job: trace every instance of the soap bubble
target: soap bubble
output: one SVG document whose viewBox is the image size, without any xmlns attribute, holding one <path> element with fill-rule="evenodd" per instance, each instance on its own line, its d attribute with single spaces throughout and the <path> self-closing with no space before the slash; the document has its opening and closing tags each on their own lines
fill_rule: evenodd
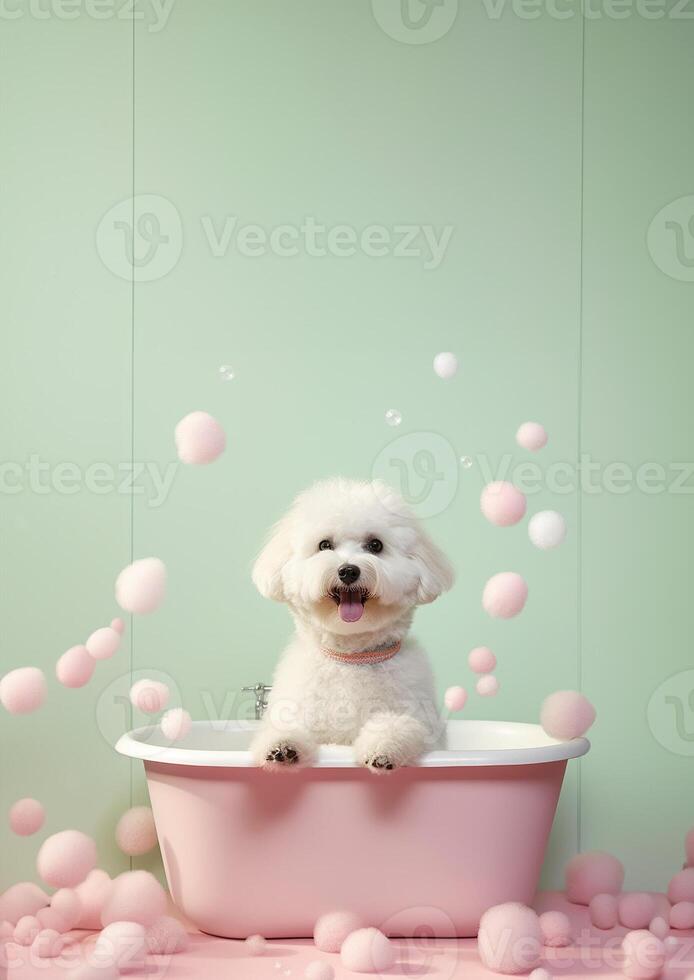
<svg viewBox="0 0 694 980">
<path fill-rule="evenodd" d="M 460 463 L 463 468 L 468 469 L 472 467 L 473 461 L 471 457 L 467 456 L 462 456 L 460 459 Z"/>
<path fill-rule="evenodd" d="M 385 420 L 388 425 L 392 427 L 400 425 L 402 421 L 402 416 L 400 412 L 396 409 L 388 409 L 385 413 Z"/>
<path fill-rule="evenodd" d="M 219 375 L 221 380 L 227 382 L 233 380 L 235 376 L 234 372 L 232 367 L 228 365 L 221 365 L 219 369 Z"/>
</svg>

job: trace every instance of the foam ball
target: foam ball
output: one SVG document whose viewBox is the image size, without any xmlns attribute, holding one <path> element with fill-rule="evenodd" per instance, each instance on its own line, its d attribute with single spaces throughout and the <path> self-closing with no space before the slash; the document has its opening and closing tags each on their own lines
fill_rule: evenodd
<svg viewBox="0 0 694 980">
<path fill-rule="evenodd" d="M 167 739 L 171 741 L 177 741 L 183 738 L 190 732 L 192 725 L 192 720 L 190 715 L 184 708 L 174 708 L 166 712 L 162 718 L 160 724 L 162 732 Z"/>
<path fill-rule="evenodd" d="M 542 934 L 544 947 L 564 947 L 570 945 L 572 939 L 570 922 L 568 917 L 565 913 L 558 911 L 547 911 L 539 916 L 539 923 Z"/>
<path fill-rule="evenodd" d="M 18 922 L 14 929 L 13 938 L 15 943 L 24 946 L 31 946 L 37 936 L 41 930 L 41 926 L 37 918 L 33 916 L 23 916 Z"/>
<path fill-rule="evenodd" d="M 267 940 L 263 936 L 256 934 L 246 938 L 244 944 L 249 955 L 254 956 L 259 956 L 264 954 L 267 946 Z"/>
<path fill-rule="evenodd" d="M 593 925 L 600 929 L 607 930 L 614 928 L 617 924 L 618 920 L 618 897 L 614 894 L 601 893 L 596 895 L 590 900 L 589 905 L 590 918 Z"/>
<path fill-rule="evenodd" d="M 12 805 L 9 812 L 9 823 L 13 832 L 20 836 L 29 836 L 41 829 L 45 820 L 45 810 L 40 802 L 32 798 L 22 798 Z"/>
<path fill-rule="evenodd" d="M 21 882 L 11 886 L 0 895 L 0 921 L 8 921 L 14 926 L 25 915 L 35 916 L 38 911 L 48 905 L 49 897 L 40 887 L 31 882 Z"/>
<path fill-rule="evenodd" d="M 444 702 L 449 711 L 456 712 L 462 710 L 467 700 L 467 692 L 463 687 L 457 686 L 452 686 L 447 689 L 444 696 Z"/>
<path fill-rule="evenodd" d="M 185 951 L 189 946 L 189 937 L 187 932 L 180 921 L 174 917 L 165 915 L 156 919 L 146 930 L 146 942 L 149 953 L 160 955 L 171 955 Z"/>
<path fill-rule="evenodd" d="M 520 903 L 510 902 L 491 907 L 481 917 L 478 935 L 478 952 L 483 964 L 491 970 L 507 974 L 523 973 L 536 967 L 540 961 L 542 945 L 542 934 L 538 917 L 534 910 Z"/>
<path fill-rule="evenodd" d="M 455 376 L 458 370 L 458 360 L 455 354 L 448 352 L 441 352 L 434 357 L 433 364 L 434 371 L 441 379 L 448 380 Z"/>
<path fill-rule="evenodd" d="M 394 947 L 390 940 L 378 929 L 372 927 L 358 929 L 347 936 L 341 947 L 341 963 L 347 969 L 355 972 L 370 973 L 379 973 L 389 969 L 395 961 L 396 956 Z"/>
<path fill-rule="evenodd" d="M 122 636 L 125 630 L 125 624 L 122 618 L 118 617 L 112 620 L 110 624 L 110 628 L 117 632 Z"/>
<path fill-rule="evenodd" d="M 671 956 L 678 949 L 679 945 L 679 941 L 677 937 L 671 936 L 667 936 L 663 941 L 663 943 L 667 957 Z"/>
<path fill-rule="evenodd" d="M 518 445 L 530 451 L 538 451 L 546 445 L 548 440 L 547 432 L 541 424 L 534 422 L 524 422 L 518 429 L 516 435 L 516 441 Z"/>
<path fill-rule="evenodd" d="M 619 895 L 624 881 L 624 867 L 618 859 L 608 853 L 599 851 L 579 853 L 566 864 L 565 873 L 566 894 L 570 902 L 583 905 L 589 905 L 594 897 L 601 894 Z"/>
<path fill-rule="evenodd" d="M 82 903 L 76 891 L 68 888 L 62 888 L 55 892 L 51 899 L 50 909 L 56 913 L 62 921 L 64 928 L 57 931 L 68 932 L 76 927 L 82 915 Z"/>
<path fill-rule="evenodd" d="M 499 682 L 497 678 L 490 673 L 479 678 L 476 683 L 476 691 L 481 696 L 493 696 L 497 694 L 499 689 Z"/>
<path fill-rule="evenodd" d="M 65 939 L 59 932 L 53 929 L 42 929 L 35 937 L 32 944 L 32 953 L 40 958 L 53 958 L 59 956 L 65 944 Z"/>
<path fill-rule="evenodd" d="M 166 893 L 161 885 L 151 873 L 142 870 L 123 872 L 114 879 L 102 909 L 101 920 L 104 927 L 121 920 L 148 926 L 166 913 L 167 905 Z"/>
<path fill-rule="evenodd" d="M 40 876 L 47 884 L 57 888 L 65 887 L 70 888 L 79 884 L 96 865 L 97 851 L 94 840 L 78 830 L 65 830 L 46 839 L 39 850 L 37 860 L 37 869 Z"/>
<path fill-rule="evenodd" d="M 47 694 L 47 685 L 43 671 L 35 667 L 23 667 L 11 671 L 3 676 L 0 680 L 0 702 L 10 714 L 24 714 L 32 712 L 41 707 L 45 701 Z"/>
<path fill-rule="evenodd" d="M 694 901 L 694 868 L 687 868 L 674 875 L 669 884 L 667 893 L 669 901 L 674 904 L 684 901 Z"/>
<path fill-rule="evenodd" d="M 306 980 L 334 980 L 335 974 L 334 967 L 330 964 L 324 961 L 311 961 L 306 967 L 304 974 Z"/>
<path fill-rule="evenodd" d="M 542 968 L 536 968 L 530 972 L 529 976 L 529 980 L 553 980 L 553 976 L 546 969 Z"/>
<path fill-rule="evenodd" d="M 56 676 L 59 682 L 67 688 L 76 689 L 85 686 L 91 678 L 95 668 L 95 663 L 86 646 L 82 645 L 77 645 L 68 649 L 58 660 L 56 664 Z"/>
<path fill-rule="evenodd" d="M 561 740 L 570 740 L 584 735 L 595 721 L 596 715 L 595 709 L 589 700 L 579 692 L 567 690 L 555 692 L 547 697 L 542 704 L 540 714 L 540 723 L 545 732 L 552 737 Z"/>
<path fill-rule="evenodd" d="M 111 889 L 112 881 L 108 874 L 102 869 L 95 869 L 88 874 L 84 881 L 76 887 L 75 892 L 79 898 L 81 906 L 81 915 L 76 928 L 95 930 L 101 929 L 101 913 L 107 897 Z"/>
<path fill-rule="evenodd" d="M 340 910 L 327 913 L 319 917 L 315 924 L 314 931 L 314 942 L 316 947 L 323 952 L 339 952 L 343 943 L 348 935 L 360 929 L 363 925 L 363 921 L 360 916 L 353 912 Z"/>
<path fill-rule="evenodd" d="M 483 590 L 482 606 L 491 617 L 508 619 L 521 612 L 525 604 L 528 593 L 527 585 L 521 576 L 514 572 L 501 572 L 491 577 L 487 582 Z"/>
<path fill-rule="evenodd" d="M 224 430 L 220 423 L 205 411 L 194 411 L 180 420 L 175 429 L 175 442 L 178 455 L 183 463 L 201 465 L 208 464 L 216 460 L 223 452 L 226 447 L 226 438 Z"/>
<path fill-rule="evenodd" d="M 687 833 L 685 839 L 685 852 L 687 865 L 694 866 L 694 826 Z"/>
<path fill-rule="evenodd" d="M 115 834 L 116 843 L 123 853 L 129 856 L 140 856 L 146 854 L 154 848 L 157 842 L 156 828 L 151 808 L 147 806 L 136 806 L 126 811 L 120 818 L 117 824 Z"/>
<path fill-rule="evenodd" d="M 131 921 L 116 921 L 106 926 L 98 937 L 94 950 L 94 957 L 100 961 L 116 967 L 121 974 L 145 969 L 147 953 L 146 936 L 144 925 Z"/>
<path fill-rule="evenodd" d="M 166 707 L 169 699 L 169 689 L 166 683 L 146 678 L 134 683 L 130 690 L 130 702 L 143 713 L 152 714 L 158 713 Z"/>
<path fill-rule="evenodd" d="M 136 614 L 148 614 L 157 609 L 165 597 L 166 585 L 166 567 L 160 559 L 152 557 L 137 560 L 122 570 L 116 579 L 115 588 L 115 597 L 120 607 L 128 612 Z"/>
<path fill-rule="evenodd" d="M 526 511 L 527 502 L 524 494 L 510 483 L 505 481 L 494 481 L 485 486 L 481 493 L 480 506 L 483 515 L 492 524 L 503 527 L 513 525 L 522 519 Z"/>
<path fill-rule="evenodd" d="M 11 922 L 5 921 L 0 921 L 0 944 L 4 940 L 12 939 L 14 935 L 14 928 Z"/>
<path fill-rule="evenodd" d="M 548 550 L 558 547 L 565 540 L 567 529 L 564 517 L 556 511 L 549 510 L 536 513 L 530 520 L 528 526 L 528 533 L 531 543 L 540 550 Z"/>
<path fill-rule="evenodd" d="M 67 975 L 67 980 L 118 980 L 120 973 L 114 965 L 85 963 Z"/>
<path fill-rule="evenodd" d="M 488 647 L 483 646 L 472 649 L 468 657 L 468 665 L 473 672 L 480 674 L 490 673 L 495 669 L 497 662 L 495 655 Z"/>
<path fill-rule="evenodd" d="M 96 660 L 101 660 L 110 659 L 117 651 L 119 647 L 121 639 L 121 635 L 115 630 L 110 627 L 102 627 L 94 631 L 87 640 L 85 645 L 88 652 L 91 657 Z"/>
<path fill-rule="evenodd" d="M 630 930 L 638 930 L 647 928 L 656 911 L 654 899 L 650 894 L 643 892 L 633 892 L 621 895 L 618 904 L 618 912 L 620 923 Z"/>
<path fill-rule="evenodd" d="M 680 930 L 685 929 L 694 929 L 694 902 L 688 901 L 682 901 L 674 904 L 671 909 L 670 914 L 670 927 Z"/>
<path fill-rule="evenodd" d="M 666 951 L 663 942 L 647 930 L 638 930 L 627 933 L 622 942 L 622 947 L 624 954 L 623 973 L 632 980 L 654 980 L 661 972 L 665 963 Z"/>
<path fill-rule="evenodd" d="M 41 929 L 48 929 L 62 934 L 68 931 L 67 926 L 62 917 L 54 909 L 49 906 L 38 911 L 36 917 L 40 925 Z"/>
<path fill-rule="evenodd" d="M 667 921 L 661 916 L 655 916 L 650 922 L 648 927 L 649 931 L 662 940 L 666 939 L 669 933 L 669 926 Z"/>
</svg>

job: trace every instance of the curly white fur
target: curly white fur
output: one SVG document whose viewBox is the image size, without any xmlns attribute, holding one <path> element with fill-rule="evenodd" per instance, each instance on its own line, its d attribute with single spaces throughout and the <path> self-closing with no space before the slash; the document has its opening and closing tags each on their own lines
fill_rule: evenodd
<svg viewBox="0 0 694 980">
<path fill-rule="evenodd" d="M 432 674 L 426 655 L 414 640 L 406 639 L 416 605 L 430 602 L 452 586 L 453 572 L 446 558 L 422 529 L 402 498 L 382 482 L 363 482 L 338 478 L 319 482 L 298 496 L 288 513 L 278 522 L 255 565 L 252 578 L 262 595 L 288 604 L 295 622 L 295 635 L 278 664 L 266 714 L 251 750 L 258 765 L 310 764 L 320 743 L 353 744 L 357 760 L 376 771 L 412 764 L 436 742 L 440 728 Z M 360 576 L 352 588 L 363 596 L 363 611 L 357 622 L 345 622 L 339 611 L 339 597 L 344 588 L 337 571 L 346 564 L 359 566 Z M 390 659 L 374 664 L 351 664 L 332 660 L 321 651 L 323 647 L 349 655 L 388 647 L 401 640 L 401 650 Z M 382 542 L 382 552 L 370 553 L 367 545 L 375 538 Z M 320 541 L 328 542 L 331 547 L 320 550 Z"/>
</svg>

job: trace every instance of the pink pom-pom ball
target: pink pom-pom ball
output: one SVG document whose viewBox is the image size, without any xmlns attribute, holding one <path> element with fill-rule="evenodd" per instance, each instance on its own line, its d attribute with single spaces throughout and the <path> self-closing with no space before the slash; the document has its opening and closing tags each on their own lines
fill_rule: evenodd
<svg viewBox="0 0 694 980">
<path fill-rule="evenodd" d="M 490 673 L 495 669 L 497 662 L 495 655 L 487 646 L 477 647 L 470 651 L 468 658 L 468 664 L 470 668 L 474 673 L 483 674 Z"/>
<path fill-rule="evenodd" d="M 118 617 L 112 620 L 109 627 L 122 636 L 125 630 L 125 624 L 122 618 Z"/>
<path fill-rule="evenodd" d="M 120 607 L 126 611 L 135 614 L 149 614 L 158 608 L 164 599 L 166 591 L 166 567 L 160 559 L 152 557 L 137 560 L 122 570 L 117 578 L 115 586 L 115 597 Z"/>
<path fill-rule="evenodd" d="M 175 442 L 178 455 L 182 462 L 189 464 L 202 465 L 212 463 L 221 455 L 226 447 L 226 436 L 223 428 L 219 422 L 206 412 L 200 411 L 194 411 L 180 420 L 175 429 Z"/>
<path fill-rule="evenodd" d="M 39 850 L 37 860 L 37 869 L 40 876 L 46 883 L 56 888 L 71 888 L 81 883 L 95 866 L 97 861 L 97 849 L 94 840 L 78 830 L 65 830 L 46 839 Z"/>
<path fill-rule="evenodd" d="M 85 646 L 90 656 L 95 660 L 101 660 L 110 659 L 117 651 L 119 647 L 121 639 L 121 634 L 109 626 L 99 628 L 92 633 L 87 640 Z"/>
<path fill-rule="evenodd" d="M 528 587 L 524 580 L 517 572 L 501 572 L 491 577 L 484 586 L 482 601 L 483 607 L 488 614 L 493 617 L 506 619 L 511 618 L 520 613 L 524 607 L 528 593 Z"/>
<path fill-rule="evenodd" d="M 162 955 L 172 955 L 185 951 L 189 946 L 189 937 L 187 932 L 180 921 L 174 917 L 165 915 L 156 919 L 146 930 L 146 940 L 148 951 L 153 954 Z"/>
<path fill-rule="evenodd" d="M 625 927 L 631 930 L 639 930 L 647 928 L 656 911 L 654 898 L 649 894 L 644 892 L 632 892 L 621 895 L 618 902 L 618 912 L 620 923 Z"/>
<path fill-rule="evenodd" d="M 674 904 L 670 911 L 670 927 L 680 930 L 685 929 L 694 929 L 694 902 L 688 901 L 682 901 Z"/>
<path fill-rule="evenodd" d="M 39 922 L 42 929 L 47 929 L 55 931 L 62 934 L 68 931 L 67 925 L 59 913 L 49 906 L 38 911 L 36 917 Z"/>
<path fill-rule="evenodd" d="M 92 677 L 95 667 L 95 663 L 86 646 L 82 645 L 77 645 L 68 649 L 59 659 L 56 664 L 56 676 L 59 682 L 65 687 L 75 689 L 85 686 Z"/>
<path fill-rule="evenodd" d="M 483 964 L 491 970 L 506 974 L 524 973 L 536 967 L 540 961 L 543 940 L 538 916 L 535 911 L 519 903 L 511 902 L 491 907 L 481 917 L 478 935 L 478 952 Z"/>
<path fill-rule="evenodd" d="M 128 856 L 141 856 L 152 850 L 157 845 L 157 835 L 152 810 L 147 806 L 137 806 L 126 811 L 120 818 L 117 824 L 115 834 L 116 842 L 121 851 Z"/>
<path fill-rule="evenodd" d="M 334 967 L 330 964 L 324 961 L 311 961 L 306 967 L 304 974 L 305 980 L 334 980 L 335 974 Z"/>
<path fill-rule="evenodd" d="M 162 718 L 160 724 L 161 730 L 164 736 L 169 740 L 174 742 L 182 739 L 190 732 L 192 725 L 192 720 L 190 715 L 184 708 L 173 708 L 166 712 Z"/>
<path fill-rule="evenodd" d="M 94 957 L 101 963 L 116 967 L 120 973 L 127 973 L 145 970 L 147 954 L 146 935 L 144 925 L 131 921 L 115 921 L 104 928 L 98 938 L 94 950 Z"/>
<path fill-rule="evenodd" d="M 669 926 L 667 921 L 661 916 L 656 916 L 649 922 L 648 930 L 661 940 L 665 940 L 669 934 Z"/>
<path fill-rule="evenodd" d="M 107 965 L 100 963 L 95 964 L 91 963 L 83 963 L 73 971 L 67 975 L 67 980 L 118 980 L 120 974 L 117 968 L 112 965 Z"/>
<path fill-rule="evenodd" d="M 14 929 L 13 939 L 16 944 L 23 946 L 31 946 L 37 936 L 41 930 L 41 926 L 37 918 L 33 916 L 24 916 L 18 922 Z"/>
<path fill-rule="evenodd" d="M 43 671 L 35 667 L 22 667 L 11 671 L 3 676 L 0 680 L 0 702 L 10 714 L 25 714 L 35 711 L 44 704 L 47 694 L 47 685 Z"/>
<path fill-rule="evenodd" d="M 455 376 L 458 370 L 458 360 L 455 354 L 451 352 L 441 352 L 436 355 L 433 362 L 433 367 L 434 371 L 441 379 L 448 380 Z"/>
<path fill-rule="evenodd" d="M 254 934 L 246 938 L 244 944 L 249 955 L 254 956 L 260 956 L 264 954 L 267 946 L 267 940 L 262 935 Z"/>
<path fill-rule="evenodd" d="M 545 732 L 552 737 L 561 740 L 568 740 L 582 736 L 587 732 L 595 720 L 596 716 L 595 708 L 587 698 L 578 691 L 556 691 L 547 697 L 542 704 L 540 714 L 540 723 Z"/>
<path fill-rule="evenodd" d="M 667 893 L 669 901 L 673 904 L 685 901 L 694 901 L 694 868 L 687 868 L 674 875 L 669 884 Z"/>
<path fill-rule="evenodd" d="M 389 969 L 395 961 L 395 948 L 389 939 L 378 929 L 371 927 L 358 929 L 347 936 L 340 949 L 342 965 L 348 970 L 365 973 L 379 973 Z"/>
<path fill-rule="evenodd" d="M 13 939 L 14 933 L 14 929 L 13 924 L 6 920 L 4 921 L 0 921 L 0 944 L 4 940 L 9 940 Z"/>
<path fill-rule="evenodd" d="M 0 895 L 0 921 L 8 921 L 14 926 L 23 916 L 35 916 L 39 910 L 47 906 L 49 902 L 49 896 L 38 886 L 32 882 L 21 882 L 11 886 Z"/>
<path fill-rule="evenodd" d="M 488 674 L 479 678 L 476 683 L 476 691 L 481 696 L 494 696 L 498 693 L 499 687 L 499 681 L 494 675 Z"/>
<path fill-rule="evenodd" d="M 614 894 L 601 893 L 594 896 L 590 901 L 589 906 L 590 918 L 593 925 L 600 929 L 607 930 L 614 928 L 618 922 L 618 897 Z"/>
<path fill-rule="evenodd" d="M 482 513 L 487 520 L 494 525 L 504 527 L 513 525 L 522 519 L 525 514 L 527 505 L 525 495 L 511 484 L 505 481 L 495 481 L 485 486 L 481 494 L 480 505 Z"/>
<path fill-rule="evenodd" d="M 447 689 L 444 696 L 444 702 L 448 710 L 452 712 L 457 712 L 463 709 L 467 700 L 467 692 L 463 687 L 457 686 L 452 686 Z"/>
<path fill-rule="evenodd" d="M 315 924 L 314 931 L 314 942 L 316 947 L 323 952 L 339 952 L 344 941 L 351 933 L 357 931 L 363 926 L 363 921 L 360 916 L 353 912 L 339 910 L 326 913 L 319 917 Z"/>
<path fill-rule="evenodd" d="M 81 929 L 97 930 L 101 929 L 101 913 L 107 897 L 110 893 L 112 882 L 108 874 L 103 869 L 94 869 L 81 884 L 76 887 L 75 891 L 80 900 L 82 911 L 77 927 Z"/>
<path fill-rule="evenodd" d="M 136 922 L 143 926 L 149 926 L 158 918 L 165 915 L 167 907 L 166 893 L 161 885 L 151 873 L 142 870 L 123 872 L 115 878 L 102 908 L 101 921 L 104 926 L 120 921 Z"/>
<path fill-rule="evenodd" d="M 32 942 L 32 953 L 40 958 L 53 958 L 59 956 L 65 944 L 65 939 L 59 932 L 53 929 L 47 928 L 40 931 Z"/>
<path fill-rule="evenodd" d="M 560 911 L 549 911 L 539 915 L 539 923 L 543 938 L 544 947 L 564 947 L 570 945 L 572 939 L 570 922 L 568 916 L 564 913 Z"/>
<path fill-rule="evenodd" d="M 12 831 L 19 836 L 29 836 L 41 829 L 45 820 L 45 810 L 40 802 L 32 798 L 24 798 L 15 802 L 9 810 L 9 821 Z"/>
<path fill-rule="evenodd" d="M 694 826 L 687 833 L 685 839 L 685 853 L 687 865 L 694 866 Z"/>
<path fill-rule="evenodd" d="M 622 947 L 624 954 L 623 973 L 632 980 L 653 980 L 660 975 L 666 960 L 666 950 L 663 942 L 647 930 L 638 930 L 627 933 L 622 942 Z"/>
<path fill-rule="evenodd" d="M 517 444 L 522 448 L 535 452 L 541 449 L 547 444 L 548 438 L 547 432 L 541 424 L 534 422 L 524 422 L 518 429 L 516 435 Z"/>
<path fill-rule="evenodd" d="M 605 852 L 592 851 L 578 854 L 567 863 L 565 873 L 566 894 L 570 902 L 583 905 L 589 905 L 594 897 L 605 893 L 614 896 L 620 895 L 624 879 L 624 867 L 617 858 Z"/>
<path fill-rule="evenodd" d="M 62 888 L 54 893 L 51 899 L 50 909 L 58 915 L 62 921 L 63 928 L 58 931 L 67 932 L 77 927 L 82 915 L 82 903 L 76 891 L 69 888 Z"/>
<path fill-rule="evenodd" d="M 165 683 L 147 678 L 135 682 L 131 688 L 130 693 L 131 703 L 143 713 L 152 714 L 160 713 L 166 707 L 170 695 L 169 688 Z"/>
<path fill-rule="evenodd" d="M 529 975 L 529 980 L 553 980 L 553 976 L 545 969 L 540 967 L 531 971 Z"/>
</svg>

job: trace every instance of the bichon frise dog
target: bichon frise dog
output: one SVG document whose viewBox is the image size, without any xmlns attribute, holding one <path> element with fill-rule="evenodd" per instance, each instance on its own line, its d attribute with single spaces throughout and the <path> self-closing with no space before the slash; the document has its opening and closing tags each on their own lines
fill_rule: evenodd
<svg viewBox="0 0 694 980">
<path fill-rule="evenodd" d="M 400 496 L 380 481 L 371 483 L 338 478 L 322 481 L 300 494 L 287 514 L 275 526 L 253 569 L 253 580 L 262 595 L 288 604 L 295 622 L 296 633 L 277 666 L 265 716 L 251 749 L 257 764 L 271 768 L 311 764 L 320 743 L 352 744 L 358 762 L 376 772 L 414 763 L 437 741 L 440 725 L 431 670 L 425 652 L 407 635 L 416 605 L 430 603 L 453 585 L 453 572 L 446 558 L 428 537 Z"/>
</svg>

